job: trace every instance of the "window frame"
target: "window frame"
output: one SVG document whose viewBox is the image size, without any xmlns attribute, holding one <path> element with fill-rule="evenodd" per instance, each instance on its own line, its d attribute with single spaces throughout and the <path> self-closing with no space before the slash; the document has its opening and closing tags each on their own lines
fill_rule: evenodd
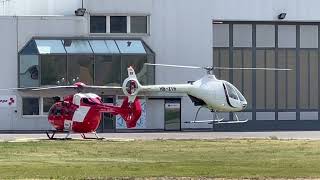
<svg viewBox="0 0 320 180">
<path fill-rule="evenodd" d="M 26 97 L 22 97 L 21 100 L 22 100 L 21 107 L 21 113 L 22 117 L 38 117 L 42 115 L 41 112 L 42 112 L 40 106 L 41 108 L 40 102 L 41 104 L 41 97 L 37 96 L 24 96 Z M 38 99 L 38 105 L 39 103 L 38 108 L 39 114 L 35 115 L 31 115 L 25 114 L 24 113 L 23 103 L 25 98 L 31 98 Z"/>
<path fill-rule="evenodd" d="M 23 118 L 27 118 L 42 117 L 46 117 L 48 116 L 48 112 L 44 112 L 44 98 L 53 98 L 50 96 L 26 96 L 22 97 L 22 109 L 21 113 Z M 23 112 L 23 99 L 26 98 L 37 98 L 39 103 L 39 108 L 38 106 L 39 112 L 39 114 L 37 115 L 24 115 Z M 60 99 L 64 99 L 63 98 L 62 96 L 56 96 L 59 97 Z"/>
<path fill-rule="evenodd" d="M 106 24 L 110 21 L 110 17 L 109 20 L 107 16 L 105 16 L 105 29 L 106 32 L 99 33 L 95 32 L 91 33 L 91 16 L 103 16 L 105 15 L 90 15 L 89 18 L 88 23 L 89 21 L 89 27 L 88 25 L 89 29 L 88 29 L 90 34 L 104 34 L 108 33 L 108 25 Z"/>
<path fill-rule="evenodd" d="M 89 18 L 88 22 L 89 34 L 99 36 L 109 34 L 107 35 L 116 36 L 122 35 L 139 36 L 150 36 L 151 14 L 137 13 L 128 13 L 130 14 L 124 13 L 115 13 L 111 14 L 105 13 L 92 13 L 87 17 Z M 111 33 L 110 28 L 111 28 L 110 23 L 110 17 L 113 16 L 126 16 L 127 32 L 125 33 Z M 131 30 L 131 16 L 145 16 L 147 19 L 147 32 L 145 33 L 132 33 Z M 90 28 L 91 22 L 90 23 L 91 16 L 106 16 L 106 33 L 94 33 L 90 32 Z"/>
</svg>

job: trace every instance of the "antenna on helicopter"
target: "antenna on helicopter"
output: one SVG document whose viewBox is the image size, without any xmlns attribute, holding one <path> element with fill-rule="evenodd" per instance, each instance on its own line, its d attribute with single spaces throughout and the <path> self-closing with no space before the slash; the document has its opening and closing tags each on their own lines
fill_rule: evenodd
<svg viewBox="0 0 320 180">
<path fill-rule="evenodd" d="M 224 67 L 208 66 L 204 67 L 196 66 L 187 66 L 177 65 L 163 64 L 159 64 L 145 63 L 145 65 L 152 66 L 159 66 L 172 67 L 183 68 L 198 69 L 202 69 L 206 70 L 207 74 L 214 74 L 214 70 L 258 70 L 275 71 L 289 71 L 293 69 L 274 68 L 260 68 L 242 67 Z"/>
</svg>

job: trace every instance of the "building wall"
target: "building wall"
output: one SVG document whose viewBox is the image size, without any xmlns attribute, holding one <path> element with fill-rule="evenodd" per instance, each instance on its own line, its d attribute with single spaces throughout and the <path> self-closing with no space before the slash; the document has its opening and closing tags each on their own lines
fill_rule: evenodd
<svg viewBox="0 0 320 180">
<path fill-rule="evenodd" d="M 88 13 L 95 14 L 103 13 L 108 14 L 150 14 L 151 19 L 150 30 L 150 35 L 139 36 L 151 47 L 156 54 L 156 63 L 161 63 L 205 66 L 212 65 L 212 45 L 214 40 L 212 38 L 212 20 L 236 20 L 259 21 L 277 21 L 277 15 L 283 12 L 287 13 L 285 21 L 320 21 L 320 13 L 318 9 L 320 3 L 318 0 L 310 0 L 307 2 L 303 0 L 227 0 L 223 1 L 219 0 L 204 0 L 200 1 L 196 0 L 120 0 L 85 0 L 84 3 Z M 0 43 L 0 53 L 7 67 L 0 71 L 1 82 L 0 87 L 5 88 L 17 87 L 17 52 L 34 36 L 91 36 L 88 32 L 88 16 L 78 17 L 73 16 L 74 10 L 80 7 L 80 1 L 74 0 L 62 1 L 64 0 L 34 0 L 18 1 L 13 1 L 10 6 L 14 6 L 13 10 L 5 13 L 8 15 L 19 15 L 16 17 L 0 17 L 0 37 L 4 43 Z M 189 80 L 196 80 L 206 73 L 200 70 L 196 70 L 156 67 L 156 83 L 184 83 Z M 28 119 L 28 123 L 20 123 L 25 120 L 21 116 L 21 107 L 19 107 L 16 114 L 12 116 L 13 122 L 6 121 L 7 116 L 5 112 L 10 112 L 14 109 L 0 113 L 0 121 L 6 122 L 0 128 L 7 129 L 44 129 L 50 126 L 45 122 L 39 124 L 39 118 L 42 122 L 46 117 L 32 118 Z M 193 120 L 196 109 L 191 103 L 187 96 L 182 98 L 182 121 L 186 121 Z M 208 128 L 213 125 L 187 125 L 183 124 L 183 128 Z M 205 112 L 200 114 L 202 119 L 211 117 L 210 113 Z M 36 15 L 54 15 L 52 16 L 38 16 Z M 8 92 L 0 92 L 2 95 Z M 22 15 L 31 15 L 22 17 Z M 21 105 L 21 99 L 18 99 Z"/>
<path fill-rule="evenodd" d="M 4 65 L 0 73 L 1 82 L 0 87 L 1 89 L 12 88 L 16 88 L 18 83 L 17 73 L 18 67 L 18 52 L 33 36 L 46 36 L 51 37 L 64 36 L 83 36 L 88 34 L 87 29 L 87 19 L 80 17 L 24 17 L 2 17 L 0 19 L 1 28 L 0 33 L 0 37 L 3 43 L 0 43 L 0 51 L 2 63 Z M 0 130 L 38 130 L 50 128 L 46 116 L 22 116 L 22 101 L 21 97 L 22 93 L 18 93 L 14 90 L 6 91 L 8 90 L 1 90 L 0 95 L 6 95 L 15 94 L 17 97 L 17 108 L 0 108 L 0 121 L 1 123 Z"/>
</svg>

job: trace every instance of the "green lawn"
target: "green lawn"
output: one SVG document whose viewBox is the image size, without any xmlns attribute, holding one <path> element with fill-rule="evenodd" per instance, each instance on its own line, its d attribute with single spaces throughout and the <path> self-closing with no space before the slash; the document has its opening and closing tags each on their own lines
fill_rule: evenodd
<svg viewBox="0 0 320 180">
<path fill-rule="evenodd" d="M 37 142 L 0 142 L 0 179 L 7 178 L 69 178 L 126 177 L 156 177 L 160 176 L 181 177 L 219 177 L 234 178 L 247 177 L 251 178 L 262 177 L 294 178 L 299 177 L 320 177 L 320 141 L 295 141 L 273 140 L 228 140 L 206 141 L 195 140 L 141 141 L 121 142 L 99 141 L 54 141 L 44 140 Z"/>
</svg>

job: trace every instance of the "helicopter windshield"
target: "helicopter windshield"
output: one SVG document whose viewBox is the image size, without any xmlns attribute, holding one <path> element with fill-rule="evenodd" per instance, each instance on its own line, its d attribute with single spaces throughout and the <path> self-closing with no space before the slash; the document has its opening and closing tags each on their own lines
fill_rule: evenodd
<svg viewBox="0 0 320 180">
<path fill-rule="evenodd" d="M 240 100 L 240 101 L 245 102 L 246 101 L 244 97 L 241 93 L 236 87 L 235 89 Z"/>
<path fill-rule="evenodd" d="M 224 83 L 224 86 L 226 91 L 226 95 L 231 98 L 236 100 L 240 99 L 238 97 L 238 94 L 236 90 L 234 90 L 236 89 L 232 87 L 231 84 L 227 83 Z"/>
</svg>

